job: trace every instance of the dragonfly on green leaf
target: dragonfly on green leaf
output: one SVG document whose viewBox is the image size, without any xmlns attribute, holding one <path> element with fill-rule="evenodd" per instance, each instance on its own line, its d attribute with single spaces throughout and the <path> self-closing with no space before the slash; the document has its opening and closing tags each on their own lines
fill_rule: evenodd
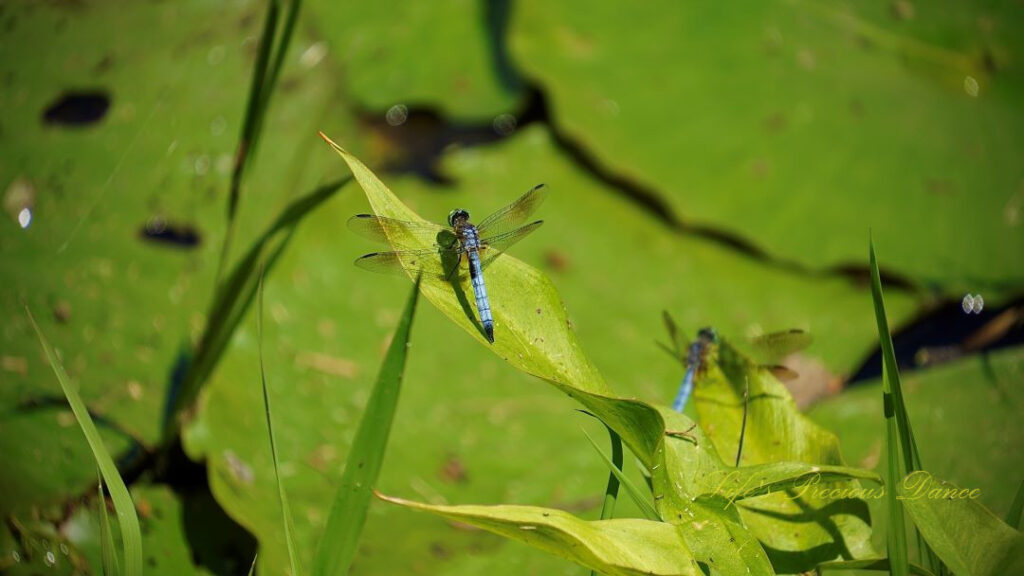
<svg viewBox="0 0 1024 576">
<path fill-rule="evenodd" d="M 706 357 L 713 346 L 718 344 L 719 337 L 716 331 L 709 327 L 701 329 L 693 342 L 688 344 L 684 343 L 677 326 L 669 313 L 663 312 L 663 318 L 672 343 L 671 347 L 663 346 L 670 354 L 684 365 L 685 372 L 672 406 L 673 410 L 682 412 L 693 392 L 696 379 L 706 366 Z M 806 331 L 794 329 L 760 335 L 750 340 L 758 356 L 765 359 L 778 359 L 806 348 L 811 342 L 811 337 Z M 778 364 L 764 364 L 759 367 L 770 371 L 778 380 L 788 381 L 797 378 L 797 373 L 791 369 Z"/>
<path fill-rule="evenodd" d="M 477 225 L 471 224 L 469 211 L 455 208 L 448 216 L 448 227 L 426 222 L 403 221 L 369 214 L 359 214 L 349 219 L 348 225 L 351 230 L 369 239 L 389 244 L 397 250 L 367 254 L 354 261 L 357 266 L 374 272 L 423 274 L 449 281 L 457 280 L 468 274 L 474 293 L 475 301 L 484 333 L 489 342 L 494 342 L 494 322 L 482 271 L 508 248 L 538 228 L 544 222 L 540 220 L 526 223 L 546 197 L 547 191 L 542 184 L 533 188 L 515 201 L 485 218 Z M 432 246 L 428 249 L 418 248 L 424 245 Z"/>
</svg>

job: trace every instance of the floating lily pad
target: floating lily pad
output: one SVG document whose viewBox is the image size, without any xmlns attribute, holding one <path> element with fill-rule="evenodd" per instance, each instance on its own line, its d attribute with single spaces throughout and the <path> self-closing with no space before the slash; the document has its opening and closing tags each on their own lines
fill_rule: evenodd
<svg viewBox="0 0 1024 576">
<path fill-rule="evenodd" d="M 884 2 L 840 6 L 814 1 L 777 1 L 741 7 L 720 3 L 680 3 L 667 0 L 628 6 L 582 2 L 517 2 L 509 41 L 516 66 L 547 95 L 553 123 L 604 169 L 650 191 L 682 222 L 730 234 L 779 260 L 816 270 L 868 265 L 864 238 L 869 228 L 884 251 L 883 267 L 925 287 L 958 297 L 966 290 L 1019 290 L 1024 284 L 1024 261 L 1018 246 L 1024 245 L 1024 187 L 1019 159 L 1024 149 L 1024 118 L 1019 103 L 1024 97 L 1024 76 L 1019 65 L 1024 49 L 1013 23 L 1018 15 L 1015 7 L 922 7 L 902 16 Z"/>
</svg>

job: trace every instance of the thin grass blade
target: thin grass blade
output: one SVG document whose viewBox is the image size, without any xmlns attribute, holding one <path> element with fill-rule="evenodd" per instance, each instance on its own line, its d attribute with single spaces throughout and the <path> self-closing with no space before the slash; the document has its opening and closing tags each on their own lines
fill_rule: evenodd
<svg viewBox="0 0 1024 576">
<path fill-rule="evenodd" d="M 273 463 L 283 519 L 286 544 L 288 552 L 292 576 L 301 576 L 302 572 L 299 564 L 293 535 L 294 529 L 286 492 L 283 485 L 280 472 L 278 449 L 274 429 L 263 356 L 263 334 L 262 325 L 263 297 L 264 293 L 263 289 L 264 271 L 261 265 L 258 283 L 258 302 L 256 314 L 260 376 Z"/>
<path fill-rule="evenodd" d="M 220 290 L 224 270 L 230 255 L 236 227 L 237 208 L 241 193 L 241 185 L 248 162 L 255 148 L 258 131 L 266 107 L 263 96 L 266 91 L 265 83 L 279 17 L 280 5 L 278 0 L 269 0 L 263 28 L 260 36 L 255 63 L 249 89 L 242 128 L 236 151 L 230 184 L 226 227 L 216 270 L 215 287 Z"/>
<path fill-rule="evenodd" d="M 111 531 L 103 486 L 102 472 L 97 469 L 99 478 L 98 487 L 98 498 L 101 534 L 100 533 L 101 544 L 103 573 L 107 576 L 116 576 L 120 574 L 120 569 Z"/>
<path fill-rule="evenodd" d="M 420 290 L 420 279 L 417 278 L 359 425 L 326 526 L 318 547 L 314 570 L 315 576 L 339 576 L 347 574 L 357 549 L 372 494 L 383 460 L 401 388 L 410 342 L 410 334 Z"/>
<path fill-rule="evenodd" d="M 26 313 L 39 339 L 48 360 L 56 376 L 80 427 L 84 434 L 110 493 L 117 514 L 121 532 L 124 557 L 125 576 L 140 576 L 142 572 L 142 547 L 139 523 L 133 500 L 99 434 L 84 403 L 71 383 L 55 352 L 41 330 L 27 305 Z"/>
<path fill-rule="evenodd" d="M 321 186 L 309 194 L 292 202 L 253 244 L 242 259 L 236 264 L 227 279 L 220 285 L 208 311 L 208 322 L 179 390 L 172 391 L 164 418 L 165 440 L 172 438 L 177 428 L 182 413 L 192 405 L 200 390 L 219 361 L 238 325 L 244 317 L 255 296 L 259 263 L 262 259 L 268 272 L 287 246 L 294 232 L 303 219 L 341 189 L 352 177 L 346 177 L 337 181 Z"/>
<path fill-rule="evenodd" d="M 902 402 L 902 396 L 893 390 L 899 390 L 899 377 L 891 338 L 886 317 L 879 273 L 873 243 L 869 242 L 871 286 L 871 291 L 883 358 L 883 401 L 886 430 L 885 434 L 887 451 L 886 489 L 885 493 L 888 516 L 888 524 L 887 547 L 891 573 L 896 576 L 906 576 L 909 572 L 908 550 L 904 510 L 903 505 L 897 495 L 897 488 L 908 468 L 908 463 L 900 461 L 901 449 L 910 450 L 900 441 L 904 437 L 897 422 L 895 402 Z"/>
<path fill-rule="evenodd" d="M 600 517 L 603 520 L 612 518 L 617 498 L 620 485 L 618 478 L 614 472 L 610 471 Z M 621 438 L 616 432 L 609 427 L 605 426 L 609 434 L 612 451 L 611 461 L 614 467 L 621 473 L 623 469 L 623 448 Z M 591 576 L 597 576 L 596 571 L 591 571 Z"/>
<path fill-rule="evenodd" d="M 258 557 L 258 552 L 254 557 L 248 573 L 248 576 L 253 576 L 255 573 L 255 568 Z"/>
<path fill-rule="evenodd" d="M 610 471 L 600 518 L 603 519 L 610 519 L 613 515 L 619 489 L 620 483 L 616 474 Z M 611 461 L 615 468 L 621 473 L 623 470 L 623 448 L 621 437 L 613 430 L 606 426 L 609 435 L 612 452 Z"/>
<path fill-rule="evenodd" d="M 584 434 L 609 468 L 610 472 L 621 484 L 625 488 L 627 493 L 636 504 L 647 519 L 651 520 L 660 521 L 661 516 L 640 490 L 622 471 L 600 448 L 590 435 L 583 429 Z"/>
</svg>

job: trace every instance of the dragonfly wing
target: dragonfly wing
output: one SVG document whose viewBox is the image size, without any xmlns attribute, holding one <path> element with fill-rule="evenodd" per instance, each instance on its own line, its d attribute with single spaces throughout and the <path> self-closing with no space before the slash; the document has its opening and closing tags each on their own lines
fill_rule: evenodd
<svg viewBox="0 0 1024 576">
<path fill-rule="evenodd" d="M 482 238 L 496 238 L 513 231 L 525 222 L 536 210 L 547 196 L 547 190 L 542 184 L 535 187 L 507 206 L 495 212 L 483 220 L 477 227 Z"/>
<path fill-rule="evenodd" d="M 543 221 L 536 221 L 519 228 L 497 236 L 485 237 L 481 240 L 482 247 L 480 253 L 482 266 L 485 267 L 489 264 L 511 246 L 535 230 L 542 225 Z"/>
<path fill-rule="evenodd" d="M 667 310 L 663 310 L 663 320 L 670 337 L 672 346 L 676 357 L 681 360 L 686 358 L 686 344 L 682 341 L 681 334 L 674 320 L 670 315 Z"/>
<path fill-rule="evenodd" d="M 396 274 L 403 274 L 407 271 L 447 279 L 459 264 L 458 252 L 439 250 L 408 250 L 372 253 L 363 256 L 354 261 L 357 267 L 374 272 Z"/>
<path fill-rule="evenodd" d="M 804 349 L 811 344 L 812 338 L 808 332 L 798 329 L 782 331 L 767 334 L 751 339 L 757 353 L 765 359 L 779 359 Z"/>
<path fill-rule="evenodd" d="M 382 243 L 389 244 L 397 248 L 422 249 L 426 246 L 435 246 L 452 247 L 455 242 L 455 236 L 453 232 L 434 223 L 405 221 L 367 214 L 359 214 L 350 218 L 347 223 L 348 228 L 363 237 Z"/>
</svg>

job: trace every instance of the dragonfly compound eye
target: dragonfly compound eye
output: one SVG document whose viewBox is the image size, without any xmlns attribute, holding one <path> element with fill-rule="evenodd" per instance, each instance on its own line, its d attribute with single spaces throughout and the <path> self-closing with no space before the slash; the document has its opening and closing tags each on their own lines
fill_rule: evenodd
<svg viewBox="0 0 1024 576">
<path fill-rule="evenodd" d="M 448 221 L 449 225 L 454 227 L 456 225 L 456 221 L 460 220 L 464 221 L 468 221 L 469 217 L 468 211 L 461 209 L 456 209 L 451 211 L 448 217 Z"/>
</svg>

